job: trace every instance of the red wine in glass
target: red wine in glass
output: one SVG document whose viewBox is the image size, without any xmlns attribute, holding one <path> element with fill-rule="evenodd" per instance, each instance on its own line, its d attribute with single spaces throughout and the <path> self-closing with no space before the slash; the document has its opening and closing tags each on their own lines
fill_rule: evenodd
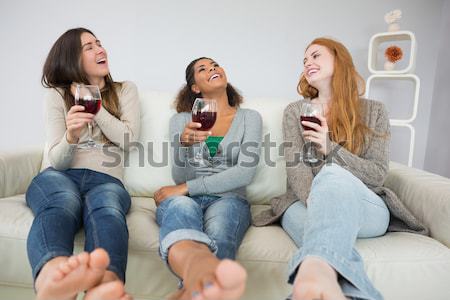
<svg viewBox="0 0 450 300">
<path fill-rule="evenodd" d="M 85 107 L 85 111 L 83 112 L 94 114 L 94 115 L 100 110 L 101 106 L 101 99 L 94 99 L 91 97 L 84 97 L 77 100 L 77 104 Z"/>
<path fill-rule="evenodd" d="M 195 122 L 201 123 L 201 128 L 197 129 L 202 131 L 206 131 L 212 128 L 216 120 L 217 114 L 217 112 L 208 111 L 204 112 L 198 111 L 192 114 L 192 121 Z"/>
<path fill-rule="evenodd" d="M 321 123 L 317 116 L 323 116 L 323 103 L 313 103 L 309 101 L 302 101 L 301 103 L 300 122 L 304 121 L 308 121 L 321 125 Z M 311 163 L 315 163 L 319 161 L 317 156 L 316 149 L 312 142 L 306 143 L 306 152 L 304 153 L 303 160 L 305 162 Z M 315 131 L 315 129 L 301 123 L 304 131 L 310 130 Z"/>
<path fill-rule="evenodd" d="M 313 116 L 300 116 L 301 122 L 306 121 L 315 123 L 319 125 L 321 125 L 321 123 L 319 119 L 317 117 Z M 303 128 L 305 131 L 310 130 L 314 131 L 316 130 L 308 126 L 304 125 L 301 123 Z"/>
<path fill-rule="evenodd" d="M 210 99 L 196 98 L 193 104 L 191 116 L 192 116 L 192 121 L 201 124 L 201 127 L 196 130 L 207 131 L 211 129 L 216 121 L 217 115 L 217 103 L 214 99 Z M 203 147 L 200 147 L 195 153 L 194 157 L 188 161 L 192 162 L 190 163 L 201 164 L 203 161 Z"/>
<path fill-rule="evenodd" d="M 91 85 L 77 84 L 75 92 L 75 104 L 85 107 L 84 113 L 97 114 L 101 107 L 101 93 L 99 87 L 95 85 Z M 93 127 L 91 121 L 87 124 L 88 126 L 88 139 L 85 143 L 78 144 L 77 148 L 81 149 L 85 149 L 100 148 L 102 144 L 97 144 L 92 137 L 92 133 Z"/>
</svg>

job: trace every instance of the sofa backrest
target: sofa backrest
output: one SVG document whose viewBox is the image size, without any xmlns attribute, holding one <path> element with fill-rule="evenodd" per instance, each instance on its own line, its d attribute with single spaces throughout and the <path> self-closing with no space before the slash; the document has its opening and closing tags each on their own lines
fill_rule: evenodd
<svg viewBox="0 0 450 300">
<path fill-rule="evenodd" d="M 132 151 L 126 161 L 124 180 L 126 187 L 132 196 L 145 196 L 152 197 L 154 192 L 162 186 L 174 184 L 171 176 L 169 135 L 168 130 L 170 117 L 175 113 L 173 106 L 174 94 L 159 92 L 141 93 L 141 132 L 139 141 L 143 149 Z M 248 200 L 253 204 L 267 204 L 272 197 L 285 193 L 286 181 L 285 162 L 279 152 L 279 147 L 283 140 L 281 127 L 284 108 L 293 100 L 282 99 L 246 98 L 242 107 L 254 109 L 260 113 L 263 119 L 263 136 L 264 140 L 260 160 L 254 180 L 247 188 Z"/>
</svg>

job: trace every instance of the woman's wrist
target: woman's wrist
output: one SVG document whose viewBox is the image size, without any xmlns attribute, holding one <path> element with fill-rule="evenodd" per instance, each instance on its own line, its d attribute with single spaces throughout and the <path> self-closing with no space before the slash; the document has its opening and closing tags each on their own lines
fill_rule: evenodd
<svg viewBox="0 0 450 300">
<path fill-rule="evenodd" d="M 78 144 L 79 139 L 77 138 L 72 137 L 69 133 L 66 133 L 66 141 L 70 144 Z"/>
<path fill-rule="evenodd" d="M 188 192 L 188 187 L 186 183 L 185 183 L 178 185 L 183 195 L 187 195 L 189 191 Z"/>
</svg>

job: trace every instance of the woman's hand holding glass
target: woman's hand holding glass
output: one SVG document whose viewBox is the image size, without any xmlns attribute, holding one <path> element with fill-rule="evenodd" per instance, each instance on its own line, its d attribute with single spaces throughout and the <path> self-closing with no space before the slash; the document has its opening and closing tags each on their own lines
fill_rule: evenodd
<svg viewBox="0 0 450 300">
<path fill-rule="evenodd" d="M 180 142 L 185 146 L 191 146 L 196 143 L 204 142 L 211 133 L 210 131 L 203 131 L 198 129 L 202 127 L 201 123 L 195 122 L 190 122 L 188 123 L 187 123 L 180 137 Z"/>
<path fill-rule="evenodd" d="M 324 155 L 328 155 L 331 149 L 329 148 L 330 142 L 327 122 L 326 118 L 321 115 L 316 115 L 316 118 L 320 120 L 321 124 L 320 125 L 313 122 L 305 121 L 301 122 L 303 126 L 309 127 L 314 130 L 304 130 L 303 135 L 305 139 L 314 143 L 317 145 L 317 149 L 320 153 Z"/>
<path fill-rule="evenodd" d="M 67 130 L 66 133 L 66 137 L 67 141 L 71 144 L 77 144 L 79 140 L 81 133 L 86 126 L 88 124 L 93 121 L 95 115 L 90 113 L 85 113 L 85 107 L 80 105 L 75 105 L 70 108 L 66 117 L 66 126 Z"/>
<path fill-rule="evenodd" d="M 325 156 L 329 154 L 331 150 L 329 146 L 330 144 L 330 138 L 328 134 L 328 128 L 327 119 L 321 115 L 317 115 L 316 118 L 320 120 L 320 125 L 313 122 L 302 121 L 302 125 L 309 127 L 314 130 L 304 130 L 303 135 L 305 139 L 316 144 L 317 146 L 317 150 Z"/>
</svg>

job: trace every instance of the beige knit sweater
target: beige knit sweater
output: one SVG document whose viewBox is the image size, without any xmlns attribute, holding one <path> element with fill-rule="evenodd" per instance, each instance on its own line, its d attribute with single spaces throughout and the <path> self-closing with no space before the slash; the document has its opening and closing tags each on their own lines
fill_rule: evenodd
<svg viewBox="0 0 450 300">
<path fill-rule="evenodd" d="M 394 192 L 383 186 L 384 181 L 388 171 L 390 126 L 387 111 L 381 102 L 361 98 L 363 108 L 365 124 L 379 135 L 366 136 L 365 145 L 361 155 L 355 155 L 331 141 L 331 150 L 333 162 L 338 164 L 349 171 L 363 182 L 369 188 L 382 197 L 390 211 L 391 217 L 389 231 L 409 231 L 428 235 L 428 229 L 403 205 Z M 305 143 L 300 124 L 300 116 L 301 100 L 288 105 L 284 111 L 283 124 L 283 133 L 285 142 L 291 143 L 292 147 L 285 147 L 284 152 L 286 162 L 291 165 L 287 167 L 287 193 L 271 200 L 271 209 L 265 211 L 254 217 L 253 221 L 256 226 L 267 225 L 278 221 L 289 206 L 296 201 L 306 202 L 309 195 L 313 178 L 320 170 L 323 165 L 315 166 L 307 165 L 299 161 L 299 154 Z"/>
<path fill-rule="evenodd" d="M 48 90 L 45 100 L 46 106 L 46 142 L 47 144 L 43 167 L 51 166 L 58 170 L 64 170 L 70 168 L 85 168 L 104 173 L 123 180 L 123 165 L 124 151 L 128 151 L 125 141 L 134 142 L 138 140 L 140 128 L 140 106 L 137 89 L 134 83 L 130 82 L 123 82 L 121 88 L 117 88 L 118 95 L 121 114 L 120 120 L 113 116 L 102 106 L 94 118 L 93 135 L 93 139 L 98 143 L 102 143 L 102 133 L 111 142 L 110 146 L 99 149 L 90 150 L 78 149 L 76 144 L 69 144 L 66 138 L 66 121 L 67 111 L 62 96 L 53 88 Z M 88 137 L 87 125 L 80 135 L 79 143 L 87 141 Z"/>
</svg>

